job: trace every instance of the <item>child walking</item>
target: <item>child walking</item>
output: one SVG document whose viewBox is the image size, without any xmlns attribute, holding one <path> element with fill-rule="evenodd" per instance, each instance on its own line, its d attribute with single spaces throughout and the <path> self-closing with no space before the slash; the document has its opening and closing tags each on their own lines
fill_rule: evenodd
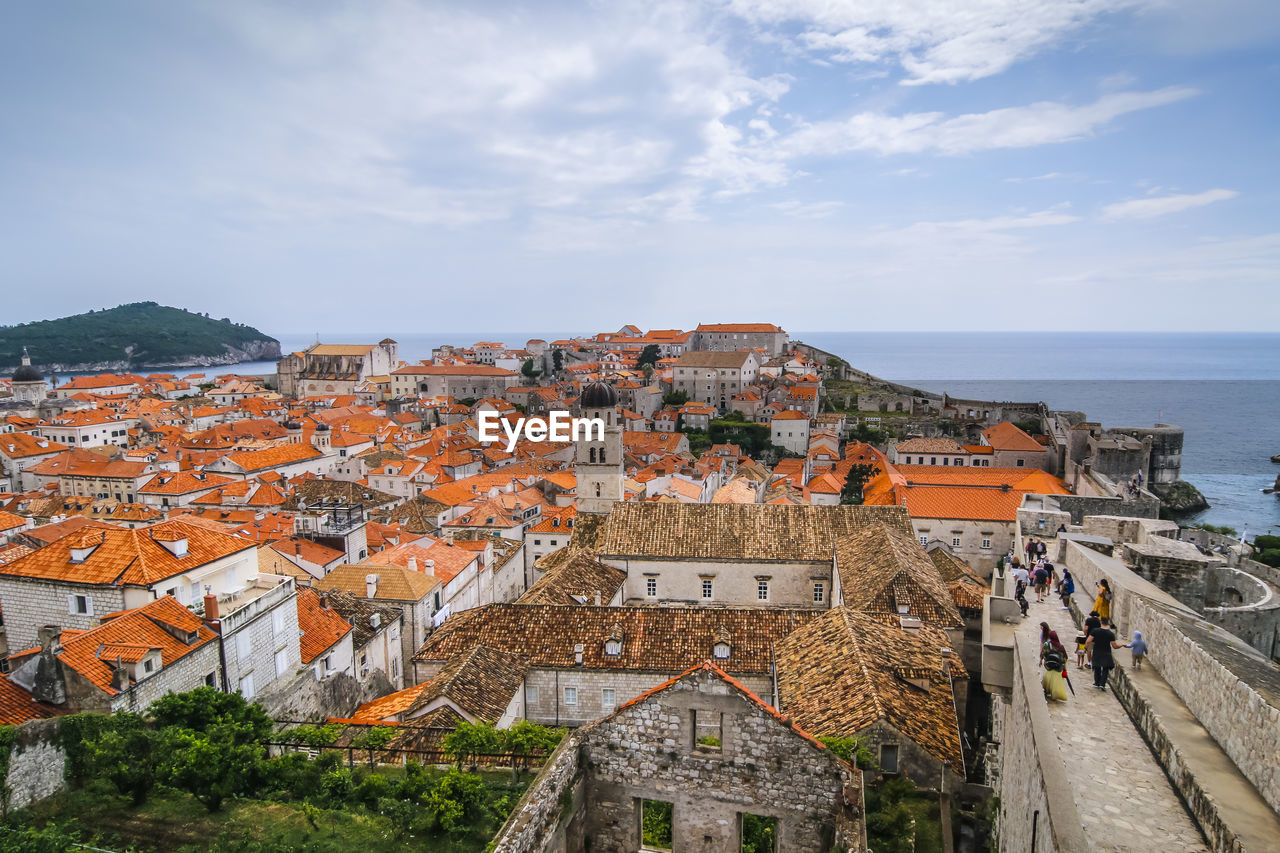
<svg viewBox="0 0 1280 853">
<path fill-rule="evenodd" d="M 1143 660 L 1147 652 L 1147 644 L 1142 637 L 1141 631 L 1135 630 L 1133 633 L 1133 640 L 1125 645 L 1132 650 L 1132 669 L 1141 669 Z"/>
</svg>

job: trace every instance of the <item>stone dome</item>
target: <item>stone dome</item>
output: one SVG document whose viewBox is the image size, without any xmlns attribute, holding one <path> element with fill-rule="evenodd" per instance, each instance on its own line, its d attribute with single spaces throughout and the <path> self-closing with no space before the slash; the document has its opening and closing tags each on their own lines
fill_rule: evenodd
<svg viewBox="0 0 1280 853">
<path fill-rule="evenodd" d="M 579 402 L 581 409 L 595 409 L 610 408 L 617 405 L 618 399 L 616 390 L 610 385 L 598 381 L 590 384 L 583 390 Z"/>
<path fill-rule="evenodd" d="M 39 370 L 29 364 L 21 364 L 14 372 L 11 377 L 13 382 L 34 382 L 43 381 L 43 377 Z"/>
<path fill-rule="evenodd" d="M 316 431 L 321 432 L 325 432 L 330 431 L 331 428 L 325 423 L 321 423 L 316 426 Z"/>
</svg>

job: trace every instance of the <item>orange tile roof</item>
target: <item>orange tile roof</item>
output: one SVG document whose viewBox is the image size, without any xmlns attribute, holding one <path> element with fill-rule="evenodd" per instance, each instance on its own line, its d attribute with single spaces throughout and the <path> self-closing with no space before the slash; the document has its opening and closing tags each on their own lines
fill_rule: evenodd
<svg viewBox="0 0 1280 853">
<path fill-rule="evenodd" d="M 68 446 L 31 434 L 23 432 L 14 432 L 0 435 L 0 452 L 12 460 L 32 456 L 52 454 L 68 450 Z"/>
<path fill-rule="evenodd" d="M 300 587 L 297 596 L 298 622 L 302 635 L 300 642 L 301 659 L 304 664 L 310 664 L 320 655 L 332 647 L 353 630 L 353 626 L 348 623 L 333 609 L 322 606 L 320 594 L 307 587 Z"/>
<path fill-rule="evenodd" d="M 138 489 L 139 493 L 166 495 L 178 495 L 205 489 L 211 489 L 226 484 L 237 482 L 232 478 L 212 473 L 183 471 L 177 473 L 161 472 Z"/>
<path fill-rule="evenodd" d="M 268 547 L 285 556 L 293 556 L 314 564 L 322 566 L 327 566 L 345 557 L 344 552 L 298 536 L 293 536 L 271 543 Z"/>
<path fill-rule="evenodd" d="M 112 687 L 113 664 L 117 654 L 124 660 L 138 661 L 151 649 L 160 649 L 162 667 L 166 667 L 215 639 L 216 635 L 201 619 L 171 596 L 164 596 L 142 607 L 105 617 L 101 626 L 81 632 L 63 631 L 61 639 L 62 651 L 58 656 L 64 665 L 72 668 L 109 695 L 116 695 L 120 692 Z M 195 633 L 196 640 L 190 644 L 183 642 L 165 627 L 182 632 Z"/>
<path fill-rule="evenodd" d="M 429 686 L 430 682 L 424 683 L 407 688 L 367 702 L 359 706 L 352 715 L 351 720 L 361 722 L 374 722 L 385 721 L 406 711 L 416 700 L 421 693 Z"/>
<path fill-rule="evenodd" d="M 983 435 L 990 446 L 998 450 L 1029 452 L 1043 451 L 1044 447 L 1031 436 L 1011 422 L 1004 421 L 983 431 Z"/>
<path fill-rule="evenodd" d="M 178 520 L 170 520 L 145 528 L 130 530 L 101 525 L 64 537 L 25 557 L 0 567 L 0 575 L 35 578 L 74 583 L 148 585 L 254 546 L 227 534 L 222 534 Z M 157 537 L 187 538 L 187 556 L 175 557 Z M 81 562 L 72 562 L 72 549 L 91 549 Z"/>
<path fill-rule="evenodd" d="M 727 324 L 699 324 L 696 331 L 751 333 L 778 333 L 784 331 L 779 327 L 770 323 L 731 323 Z"/>
<path fill-rule="evenodd" d="M 297 444 L 287 444 L 261 450 L 245 451 L 228 454 L 227 459 L 249 472 L 258 471 L 321 457 L 323 453 L 311 445 L 299 443 Z"/>
</svg>

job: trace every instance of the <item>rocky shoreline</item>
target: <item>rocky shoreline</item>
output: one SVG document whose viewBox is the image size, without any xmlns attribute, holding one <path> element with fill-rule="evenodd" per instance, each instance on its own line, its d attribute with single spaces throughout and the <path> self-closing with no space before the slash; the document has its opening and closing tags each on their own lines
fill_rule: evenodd
<svg viewBox="0 0 1280 853">
<path fill-rule="evenodd" d="M 52 363 L 35 365 L 42 373 L 82 373 L 147 370 L 169 368 L 226 366 L 244 362 L 278 359 L 282 357 L 279 341 L 271 340 L 249 341 L 240 347 L 223 344 L 227 352 L 220 355 L 196 355 L 176 360 L 167 360 L 162 363 L 156 363 L 126 359 L 76 364 Z"/>
</svg>

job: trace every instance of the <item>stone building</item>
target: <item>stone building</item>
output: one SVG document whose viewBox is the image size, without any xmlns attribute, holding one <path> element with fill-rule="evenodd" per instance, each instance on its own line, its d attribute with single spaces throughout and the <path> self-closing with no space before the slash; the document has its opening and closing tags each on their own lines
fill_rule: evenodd
<svg viewBox="0 0 1280 853">
<path fill-rule="evenodd" d="M 689 669 L 566 738 L 544 766 L 495 840 L 495 853 L 535 851 L 628 851 L 654 849 L 724 853 L 740 851 L 753 826 L 773 828 L 777 850 L 799 853 L 833 850 L 865 851 L 861 773 L 823 747 L 817 740 L 716 666 L 707 661 Z M 670 836 L 644 841 L 641 830 L 648 809 L 669 817 Z"/>
<path fill-rule="evenodd" d="M 48 385 L 39 370 L 33 366 L 26 348 L 24 346 L 20 365 L 13 373 L 11 379 L 12 399 L 16 402 L 24 403 L 34 408 L 39 406 L 46 398 L 48 394 Z"/>
<path fill-rule="evenodd" d="M 690 343 L 692 349 L 704 351 L 727 351 L 763 348 L 770 356 L 780 356 L 788 347 L 788 334 L 777 325 L 768 323 L 750 323 L 748 324 L 700 324 L 692 334 Z"/>
<path fill-rule="evenodd" d="M 327 395 L 348 395 L 356 393 L 357 387 L 372 377 L 387 377 L 398 364 L 398 343 L 388 338 L 375 345 L 329 345 L 317 343 L 300 352 L 288 354 L 277 364 L 277 389 L 286 397 L 300 397 Z"/>
<path fill-rule="evenodd" d="M 417 681 L 434 679 L 454 655 L 480 645 L 527 659 L 529 669 L 525 677 L 523 703 L 528 720 L 545 725 L 578 725 L 600 718 L 627 701 L 708 658 L 762 695 L 772 695 L 771 667 L 776 643 L 818 615 L 815 611 L 783 608 L 758 609 L 643 607 L 614 607 L 587 605 L 493 604 L 452 615 L 431 635 L 414 657 Z"/>
<path fill-rule="evenodd" d="M 756 380 L 759 364 L 754 352 L 746 349 L 735 348 L 729 351 L 688 351 L 677 359 L 672 368 L 672 387 L 675 392 L 684 392 L 690 401 L 714 407 L 719 412 L 729 411 L 732 400 L 743 392 L 745 388 Z"/>
<path fill-rule="evenodd" d="M 519 373 L 494 366 L 478 364 L 418 364 L 399 368 L 391 373 L 391 392 L 394 397 L 453 397 L 459 399 L 493 397 L 504 397 L 507 389 L 519 385 L 522 378 Z"/>
<path fill-rule="evenodd" d="M 701 504 L 630 502 L 617 504 L 599 529 L 586 536 L 580 520 L 572 541 L 573 547 L 593 551 L 601 561 L 626 570 L 625 603 L 829 608 L 834 598 L 833 557 L 836 541 L 866 526 L 884 522 L 909 532 L 910 520 L 902 507 L 820 506 L 785 506 L 766 504 Z"/>
</svg>

